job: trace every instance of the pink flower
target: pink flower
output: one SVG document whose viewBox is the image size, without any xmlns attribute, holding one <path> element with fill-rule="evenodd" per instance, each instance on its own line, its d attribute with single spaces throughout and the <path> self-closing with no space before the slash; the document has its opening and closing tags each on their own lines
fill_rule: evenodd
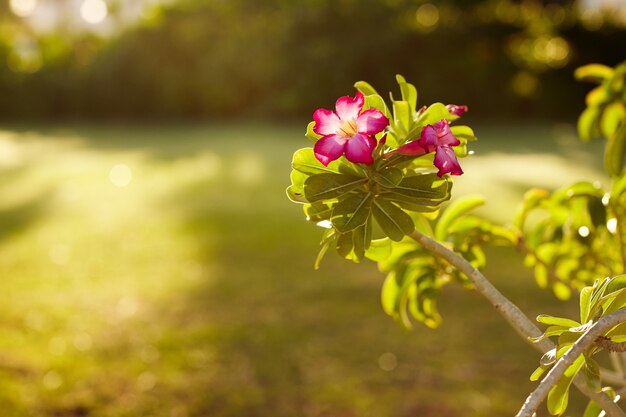
<svg viewBox="0 0 626 417">
<path fill-rule="evenodd" d="M 323 136 L 314 146 L 315 157 L 325 166 L 345 153 L 346 158 L 350 161 L 356 163 L 373 164 L 372 153 L 377 144 L 374 135 L 380 132 L 389 124 L 389 120 L 378 110 L 374 109 L 362 110 L 364 103 L 364 96 L 358 91 L 354 98 L 347 96 L 339 98 L 336 102 L 336 112 L 321 108 L 315 111 L 313 116 L 315 123 L 314 132 Z"/>
<path fill-rule="evenodd" d="M 452 134 L 447 120 L 444 119 L 432 125 L 428 125 L 422 128 L 420 139 L 404 144 L 393 152 L 403 155 L 417 156 L 433 152 L 435 152 L 434 164 L 439 170 L 437 174 L 440 177 L 447 173 L 454 175 L 461 175 L 463 172 L 454 153 L 453 147 L 459 145 L 460 141 Z"/>
<path fill-rule="evenodd" d="M 445 106 L 449 112 L 454 115 L 459 116 L 468 111 L 468 106 L 464 105 L 460 106 L 452 104 L 449 104 Z"/>
</svg>

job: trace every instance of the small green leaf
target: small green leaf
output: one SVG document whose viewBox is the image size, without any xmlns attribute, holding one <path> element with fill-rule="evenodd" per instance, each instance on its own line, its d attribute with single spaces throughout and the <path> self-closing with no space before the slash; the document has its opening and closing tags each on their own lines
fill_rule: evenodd
<svg viewBox="0 0 626 417">
<path fill-rule="evenodd" d="M 540 205 L 549 198 L 549 192 L 543 189 L 536 188 L 528 190 L 525 194 L 522 204 L 518 208 L 515 215 L 514 220 L 514 224 L 517 229 L 523 230 L 525 222 L 528 212 Z"/>
<path fill-rule="evenodd" d="M 359 91 L 365 96 L 374 95 L 378 95 L 377 91 L 368 83 L 364 81 L 359 81 L 354 84 L 355 88 Z"/>
<path fill-rule="evenodd" d="M 592 106 L 585 108 L 579 117 L 578 121 L 577 126 L 578 133 L 582 140 L 586 142 L 593 138 L 599 136 L 600 132 L 599 127 L 599 123 L 600 109 L 595 106 Z"/>
<path fill-rule="evenodd" d="M 305 136 L 313 142 L 317 142 L 322 136 L 314 132 L 315 122 L 316 121 L 311 121 L 307 126 L 307 128 Z"/>
<path fill-rule="evenodd" d="M 366 250 L 369 248 L 372 237 L 372 232 L 371 221 L 368 217 L 368 220 L 364 224 L 357 228 L 353 230 L 353 250 L 356 263 L 359 262 L 364 258 Z"/>
<path fill-rule="evenodd" d="M 383 309 L 388 315 L 393 316 L 396 310 L 397 299 L 399 295 L 400 291 L 400 287 L 397 282 L 395 272 L 390 272 L 387 276 L 383 284 L 381 292 L 381 302 Z"/>
<path fill-rule="evenodd" d="M 365 224 L 370 217 L 371 213 L 371 203 L 373 198 L 370 192 L 366 193 L 359 193 L 342 200 L 334 207 L 331 219 L 334 227 L 341 233 L 345 233 L 355 229 Z"/>
<path fill-rule="evenodd" d="M 384 187 L 391 188 L 396 187 L 402 181 L 403 177 L 403 173 L 400 169 L 393 167 L 386 167 L 378 171 L 374 171 L 370 174 L 372 179 Z"/>
<path fill-rule="evenodd" d="M 611 137 L 609 137 L 605 150 L 605 167 L 611 176 L 621 176 L 623 169 L 624 159 L 626 151 L 626 122 L 623 122 Z"/>
<path fill-rule="evenodd" d="M 414 229 L 414 225 L 411 217 L 398 207 L 391 202 L 377 198 L 373 200 L 372 211 L 375 219 L 385 234 L 391 239 L 395 241 L 400 241 L 406 235 L 412 233 Z"/>
<path fill-rule="evenodd" d="M 290 175 L 291 180 L 292 184 L 288 187 L 286 191 L 289 199 L 294 202 L 299 203 L 306 203 L 307 201 L 304 195 L 304 182 L 308 176 L 297 171 L 293 170 Z"/>
<path fill-rule="evenodd" d="M 593 82 L 600 83 L 608 79 L 612 76 L 614 71 L 613 68 L 604 65 L 598 64 L 590 64 L 577 68 L 574 73 L 575 78 L 580 81 L 588 81 Z"/>
<path fill-rule="evenodd" d="M 530 381 L 536 381 L 544 374 L 547 369 L 549 369 L 549 366 L 543 366 L 543 365 L 536 368 L 536 370 L 531 374 L 530 379 Z"/>
<path fill-rule="evenodd" d="M 470 127 L 463 125 L 456 126 L 451 126 L 450 129 L 451 133 L 456 137 L 461 140 L 471 141 L 475 141 L 477 139 L 473 131 Z"/>
<path fill-rule="evenodd" d="M 354 246 L 353 243 L 353 233 L 354 232 L 350 231 L 346 233 L 339 234 L 336 244 L 336 249 L 338 254 L 344 258 L 349 258 Z"/>
<path fill-rule="evenodd" d="M 458 116 L 451 114 L 443 103 L 434 103 L 425 110 L 419 117 L 416 122 L 420 126 L 431 125 L 445 119 L 451 121 L 458 119 Z"/>
<path fill-rule="evenodd" d="M 305 180 L 304 187 L 304 192 L 306 199 L 310 202 L 321 200 L 336 198 L 360 187 L 367 182 L 367 178 L 357 176 L 331 173 L 324 173 L 311 176 Z"/>
<path fill-rule="evenodd" d="M 564 413 L 567 408 L 569 395 L 569 388 L 574 377 L 584 362 L 583 356 L 581 354 L 565 372 L 563 376 L 550 391 L 548 395 L 547 404 L 549 412 L 554 415 L 560 415 Z"/>
<path fill-rule="evenodd" d="M 400 136 L 406 135 L 406 134 L 411 128 L 413 123 L 409 104 L 405 101 L 393 101 L 392 108 L 393 106 L 394 122 L 394 130 L 400 134 Z"/>
<path fill-rule="evenodd" d="M 616 131 L 619 125 L 626 120 L 626 109 L 624 106 L 624 104 L 618 101 L 614 101 L 605 107 L 600 120 L 600 129 L 602 133 L 605 137 L 609 137 L 613 135 Z"/>
<path fill-rule="evenodd" d="M 402 99 L 408 103 L 410 110 L 411 115 L 415 113 L 416 109 L 417 97 L 417 91 L 414 85 L 407 83 L 403 76 L 399 75 L 396 75 L 396 80 L 400 87 L 401 91 Z"/>
<path fill-rule="evenodd" d="M 584 413 L 582 417 L 599 417 L 600 415 L 603 411 L 601 407 L 594 401 L 590 401 L 585 409 Z"/>
<path fill-rule="evenodd" d="M 376 94 L 371 95 L 366 95 L 365 98 L 364 109 L 372 109 L 370 108 L 376 109 L 380 111 L 389 119 L 391 118 L 391 114 L 383 98 Z M 389 137 L 388 140 L 389 142 Z"/>
<path fill-rule="evenodd" d="M 564 301 L 568 300 L 571 296 L 572 291 L 570 287 L 563 283 L 559 281 L 557 281 L 552 284 L 552 289 L 555 296 L 560 300 Z"/>
<path fill-rule="evenodd" d="M 384 238 L 382 239 L 376 239 L 371 241 L 370 245 L 365 254 L 367 258 L 375 262 L 384 261 L 382 260 L 388 259 L 392 252 L 392 241 L 388 238 Z"/>
<path fill-rule="evenodd" d="M 458 200 L 450 204 L 440 217 L 435 229 L 435 237 L 439 240 L 445 240 L 447 236 L 449 227 L 460 217 L 477 207 L 482 206 L 485 202 L 484 196 L 476 195 L 469 195 L 458 199 Z"/>
<path fill-rule="evenodd" d="M 581 290 L 580 295 L 580 317 L 581 323 L 586 323 L 589 319 L 589 314 L 591 310 L 591 299 L 593 288 L 591 287 L 586 287 Z"/>
<path fill-rule="evenodd" d="M 589 357 L 585 357 L 585 363 L 582 368 L 586 383 L 588 387 L 597 393 L 601 391 L 602 387 L 600 375 L 600 369 L 598 363 L 593 359 Z"/>
<path fill-rule="evenodd" d="M 566 327 L 557 325 L 555 326 L 549 326 L 546 330 L 541 336 L 535 337 L 529 337 L 529 340 L 535 343 L 545 339 L 549 337 L 556 336 L 560 336 L 562 333 L 570 331 L 568 327 Z"/>
<path fill-rule="evenodd" d="M 582 324 L 573 320 L 565 318 L 557 317 L 546 315 L 540 315 L 535 319 L 541 323 L 550 325 L 561 326 L 568 328 L 577 327 Z"/>
<path fill-rule="evenodd" d="M 307 176 L 324 173 L 338 173 L 340 162 L 338 161 L 333 161 L 326 167 L 319 162 L 315 157 L 313 148 L 304 148 L 296 151 L 293 156 L 292 163 L 293 169 L 307 175 Z"/>
<path fill-rule="evenodd" d="M 303 208 L 306 216 L 306 220 L 312 222 L 317 223 L 324 220 L 329 220 L 332 214 L 333 206 L 325 203 L 321 201 L 317 201 L 311 204 L 305 204 Z"/>
</svg>

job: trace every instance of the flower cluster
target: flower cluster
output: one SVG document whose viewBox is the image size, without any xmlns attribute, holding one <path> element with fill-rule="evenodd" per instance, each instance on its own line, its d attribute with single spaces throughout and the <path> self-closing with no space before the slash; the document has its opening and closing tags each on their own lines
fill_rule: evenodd
<svg viewBox="0 0 626 417">
<path fill-rule="evenodd" d="M 454 175 L 461 175 L 463 172 L 454 153 L 453 147 L 459 145 L 460 141 L 451 133 L 448 121 L 444 119 L 432 125 L 428 125 L 422 128 L 420 139 L 409 142 L 403 145 L 390 153 L 397 153 L 403 155 L 417 156 L 433 152 L 435 152 L 434 164 L 439 170 L 437 174 L 441 176 L 447 173 Z"/>
<path fill-rule="evenodd" d="M 374 163 L 373 152 L 378 144 L 375 135 L 383 131 L 389 124 L 389 119 L 379 110 L 371 108 L 363 111 L 364 96 L 358 91 L 354 98 L 346 96 L 340 98 L 336 101 L 335 112 L 322 108 L 315 111 L 313 116 L 315 123 L 313 130 L 317 134 L 322 136 L 316 143 L 314 149 L 314 156 L 325 166 L 344 155 L 351 162 L 369 165 Z M 447 120 L 443 119 L 436 123 L 422 127 L 420 138 L 405 144 L 396 149 L 386 153 L 385 158 L 395 154 L 417 156 L 435 152 L 434 164 L 440 177 L 445 174 L 458 175 L 464 174 L 454 152 L 453 147 L 459 145 L 460 141 L 452 134 Z M 445 107 L 449 113 L 456 116 L 460 116 L 468 110 L 467 106 L 461 106 L 450 104 Z M 425 106 L 417 112 L 417 117 L 425 111 Z"/>
</svg>

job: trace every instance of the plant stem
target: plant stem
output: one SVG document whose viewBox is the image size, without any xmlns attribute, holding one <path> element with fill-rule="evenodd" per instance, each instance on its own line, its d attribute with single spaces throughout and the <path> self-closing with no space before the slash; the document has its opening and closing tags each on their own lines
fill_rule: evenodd
<svg viewBox="0 0 626 417">
<path fill-rule="evenodd" d="M 434 254 L 444 259 L 450 264 L 466 275 L 473 283 L 477 291 L 488 300 L 522 338 L 536 349 L 544 353 L 556 347 L 550 340 L 545 339 L 533 344 L 528 338 L 540 336 L 543 332 L 514 304 L 501 293 L 485 278 L 483 274 L 471 265 L 467 260 L 430 237 L 425 235 L 416 229 L 410 237 Z M 612 400 L 606 393 L 596 393 L 589 389 L 581 378 L 575 378 L 574 384 L 584 395 L 598 403 L 609 417 L 626 417 L 624 413 Z"/>
<path fill-rule="evenodd" d="M 613 327 L 620 323 L 626 321 L 626 309 L 622 309 L 603 317 L 590 327 L 558 361 L 550 370 L 538 386 L 528 397 L 516 417 L 531 417 L 541 403 L 545 399 L 552 388 L 561 378 L 569 366 L 594 343 L 601 336 Z M 626 416 L 622 411 L 618 416 Z"/>
</svg>

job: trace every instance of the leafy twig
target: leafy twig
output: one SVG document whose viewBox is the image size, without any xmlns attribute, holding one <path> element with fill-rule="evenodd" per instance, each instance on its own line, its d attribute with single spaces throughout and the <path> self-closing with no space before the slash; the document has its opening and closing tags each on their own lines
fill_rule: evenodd
<svg viewBox="0 0 626 417">
<path fill-rule="evenodd" d="M 435 240 L 416 230 L 409 236 L 434 254 L 444 259 L 470 279 L 479 293 L 485 297 L 523 339 L 530 343 L 534 348 L 544 353 L 554 348 L 554 344 L 549 339 L 544 339 L 536 343 L 531 343 L 529 337 L 539 337 L 543 332 L 514 304 L 509 300 L 486 279 L 483 274 L 462 257 Z M 574 385 L 586 396 L 599 404 L 609 417 L 626 417 L 625 413 L 615 404 L 609 396 L 604 393 L 596 393 L 589 389 L 581 378 L 574 378 Z"/>
<path fill-rule="evenodd" d="M 626 321 L 626 309 L 622 309 L 603 317 L 590 327 L 572 346 L 556 363 L 551 369 L 538 386 L 528 397 L 516 417 L 531 417 L 541 403 L 547 396 L 552 387 L 559 381 L 568 367 L 582 354 L 590 347 L 599 340 L 603 340 L 602 335 L 612 328 L 621 323 Z M 610 414 L 617 416 L 626 416 L 626 413 L 620 410 L 620 414 Z"/>
</svg>

